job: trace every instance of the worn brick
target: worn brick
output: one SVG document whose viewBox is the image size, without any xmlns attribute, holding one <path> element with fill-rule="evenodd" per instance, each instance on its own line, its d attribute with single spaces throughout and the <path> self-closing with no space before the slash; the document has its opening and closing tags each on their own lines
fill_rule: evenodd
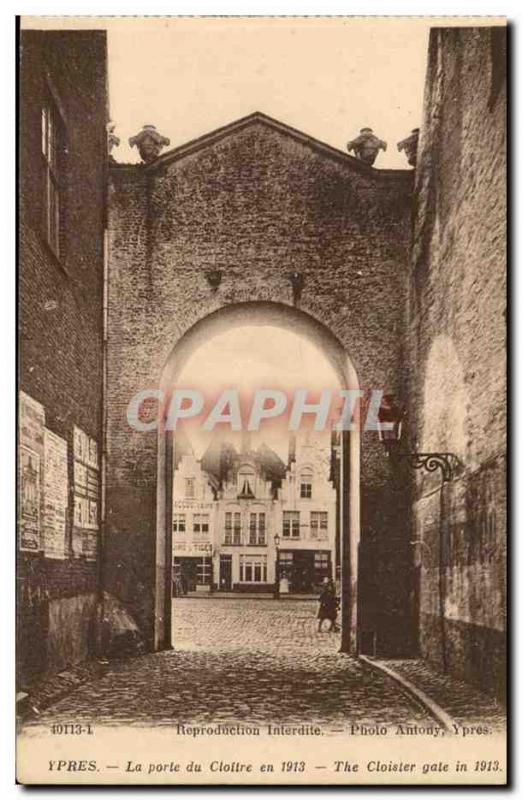
<svg viewBox="0 0 522 800">
<path fill-rule="evenodd" d="M 71 536 L 73 503 L 73 425 L 77 425 L 101 444 L 102 414 L 102 345 L 103 233 L 105 221 L 106 155 L 106 38 L 104 32 L 21 32 L 20 95 L 19 368 L 19 388 L 45 406 L 46 426 L 69 442 L 69 504 L 66 535 Z M 61 667 L 88 654 L 92 642 L 87 617 L 92 619 L 97 580 L 97 564 L 80 559 L 51 560 L 40 554 L 22 553 L 18 557 L 19 660 L 22 681 L 29 680 L 33 673 Z M 42 197 L 44 188 L 41 122 L 42 106 L 50 91 L 58 104 L 65 131 L 66 150 L 64 169 L 60 259 L 56 258 L 45 240 Z"/>
<path fill-rule="evenodd" d="M 421 653 L 441 666 L 444 646 L 449 671 L 502 695 L 505 682 L 506 550 L 505 456 L 506 452 L 506 142 L 505 31 L 485 28 L 431 30 L 424 114 L 416 176 L 409 343 L 411 360 L 411 418 L 419 451 L 453 451 L 464 465 L 456 480 L 444 489 L 441 523 L 440 495 L 433 480 L 418 478 L 414 513 L 415 537 L 425 542 L 417 556 Z M 441 571 L 445 622 L 441 624 L 439 576 Z"/>
</svg>

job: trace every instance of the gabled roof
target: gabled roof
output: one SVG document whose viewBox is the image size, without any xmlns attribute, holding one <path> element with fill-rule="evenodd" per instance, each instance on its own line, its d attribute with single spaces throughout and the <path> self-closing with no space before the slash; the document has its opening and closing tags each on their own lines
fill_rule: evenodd
<svg viewBox="0 0 522 800">
<path fill-rule="evenodd" d="M 381 169 L 375 168 L 348 154 L 338 149 L 273 118 L 261 112 L 257 111 L 184 144 L 167 151 L 149 164 L 111 164 L 111 169 L 122 169 L 137 168 L 149 172 L 165 166 L 212 145 L 253 125 L 262 125 L 311 149 L 327 157 L 342 163 L 370 177 L 395 176 L 403 175 L 412 176 L 414 170 Z"/>
</svg>

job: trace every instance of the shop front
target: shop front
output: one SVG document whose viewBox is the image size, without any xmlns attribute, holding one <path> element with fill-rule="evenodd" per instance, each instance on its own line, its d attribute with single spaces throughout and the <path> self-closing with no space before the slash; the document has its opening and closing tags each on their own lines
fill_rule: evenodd
<svg viewBox="0 0 522 800">
<path fill-rule="evenodd" d="M 208 593 L 212 591 L 213 581 L 212 546 L 207 544 L 201 545 L 196 544 L 191 547 L 185 545 L 174 551 L 173 564 L 173 596 L 183 596 L 189 593 Z"/>
<path fill-rule="evenodd" d="M 219 558 L 219 590 L 223 592 L 256 593 L 273 592 L 273 577 L 265 548 L 238 552 L 236 547 L 236 552 L 221 552 Z"/>
<path fill-rule="evenodd" d="M 306 594 L 318 592 L 325 579 L 332 579 L 332 569 L 331 554 L 329 550 L 281 549 L 279 553 L 279 567 L 278 572 L 281 580 L 287 579 L 289 592 L 295 594 Z"/>
</svg>

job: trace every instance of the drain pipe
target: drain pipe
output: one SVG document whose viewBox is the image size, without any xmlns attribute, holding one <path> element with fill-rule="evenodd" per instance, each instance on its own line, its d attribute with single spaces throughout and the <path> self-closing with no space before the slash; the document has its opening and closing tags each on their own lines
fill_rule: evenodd
<svg viewBox="0 0 522 800">
<path fill-rule="evenodd" d="M 101 486 L 100 519 L 100 527 L 98 541 L 98 610 L 99 627 L 97 641 L 99 654 L 104 655 L 105 641 L 105 595 L 104 591 L 105 571 L 106 525 L 106 482 L 107 460 L 107 410 L 106 406 L 107 384 L 108 298 L 108 230 L 106 224 L 103 235 L 103 286 L 102 309 L 102 390 L 101 394 L 102 420 L 102 431 L 100 472 Z"/>
<path fill-rule="evenodd" d="M 445 615 L 446 597 L 446 583 L 444 557 L 445 553 L 444 509 L 444 489 L 445 483 L 443 480 L 440 487 L 439 518 L 439 530 L 438 555 L 439 577 L 438 587 L 439 619 L 441 644 L 442 668 L 445 675 L 448 670 L 448 664 L 446 634 L 446 619 Z"/>
</svg>

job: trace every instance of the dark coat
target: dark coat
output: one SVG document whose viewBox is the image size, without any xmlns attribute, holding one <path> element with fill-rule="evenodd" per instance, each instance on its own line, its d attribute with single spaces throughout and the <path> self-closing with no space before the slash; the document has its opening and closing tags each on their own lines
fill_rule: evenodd
<svg viewBox="0 0 522 800">
<path fill-rule="evenodd" d="M 318 619 L 322 620 L 324 619 L 328 619 L 334 622 L 337 616 L 337 599 L 334 592 L 331 587 L 327 586 L 322 591 L 319 597 L 319 602 Z"/>
</svg>

